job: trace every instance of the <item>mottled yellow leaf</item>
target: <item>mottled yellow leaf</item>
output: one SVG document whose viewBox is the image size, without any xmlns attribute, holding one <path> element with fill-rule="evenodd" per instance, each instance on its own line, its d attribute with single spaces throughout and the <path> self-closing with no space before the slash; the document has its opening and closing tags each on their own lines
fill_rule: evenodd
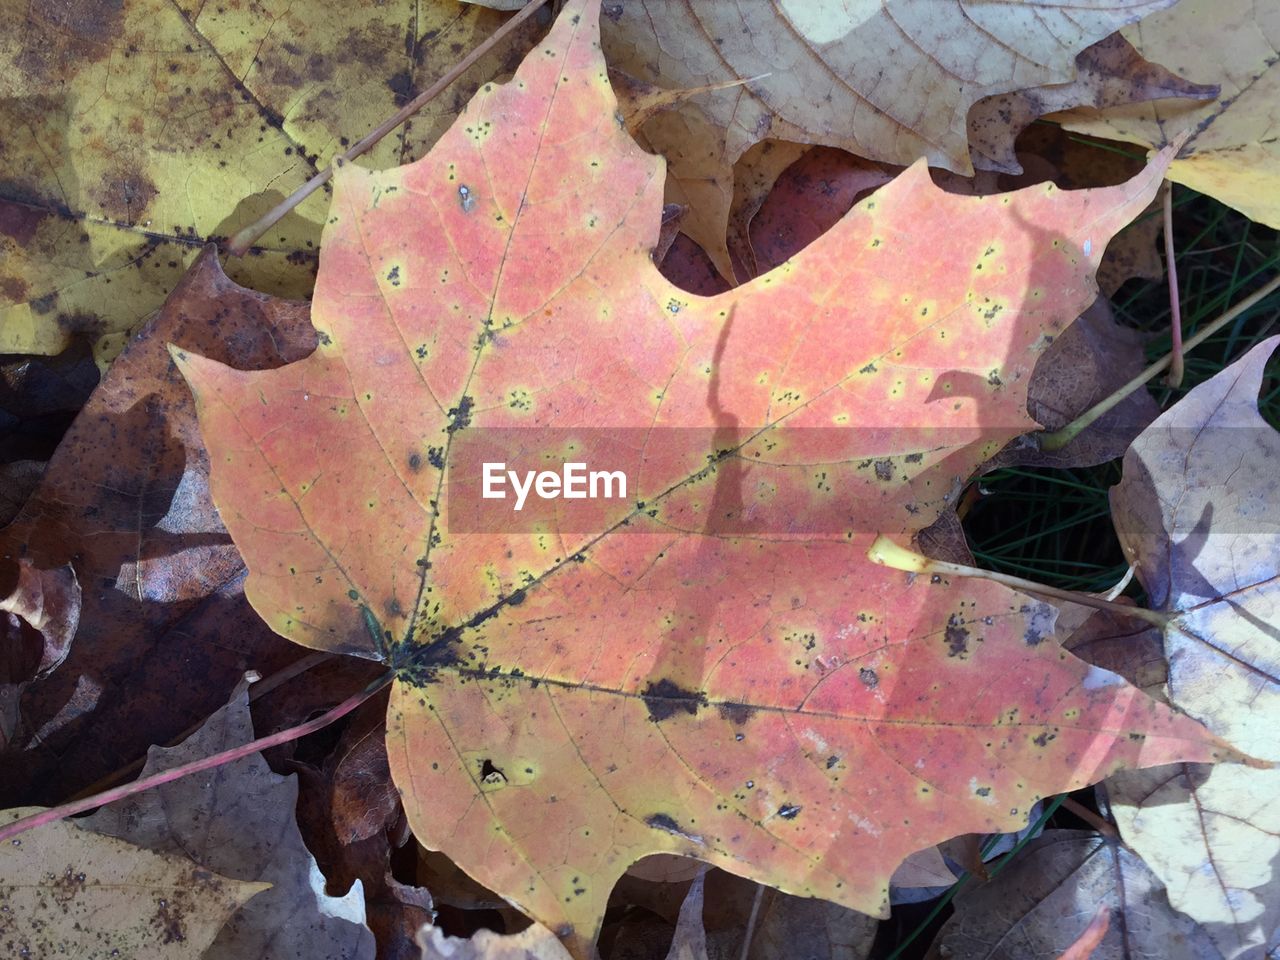
<svg viewBox="0 0 1280 960">
<path fill-rule="evenodd" d="M 1193 133 L 1170 168 L 1169 178 L 1210 196 L 1271 227 L 1280 227 L 1280 4 L 1274 0 L 1182 0 L 1174 6 L 1122 31 L 1144 58 L 1157 62 L 1190 80 L 1221 85 L 1220 97 L 1206 105 L 1180 100 L 1118 106 L 1099 111 L 1084 107 L 1056 117 L 1072 130 L 1153 147 L 1163 146 L 1185 129 Z"/>
<path fill-rule="evenodd" d="M 85 830 L 71 822 L 59 820 L 0 845 L 0 944 L 8 956 L 37 958 L 72 957 L 82 960 L 198 960 L 235 909 L 271 884 L 237 881 L 217 874 L 180 855 L 154 853 L 124 841 Z M 7 823 L 38 811 L 37 807 L 0 811 L 0 823 Z"/>
<path fill-rule="evenodd" d="M 115 355 L 128 332 L 159 307 L 207 239 L 225 238 L 256 219 L 449 68 L 502 22 L 502 14 L 449 0 L 391 0 L 385 3 L 171 3 L 164 0 L 52 3 L 0 0 L 0 348 L 0 352 L 57 354 L 77 332 L 98 339 L 100 358 Z M 268 233 L 248 256 L 226 265 L 234 279 L 256 288 L 297 298 L 310 290 L 328 197 L 323 191 L 309 198 Z M 524 32 L 485 57 L 448 92 L 367 155 L 365 163 L 387 167 L 414 158 L 439 135 L 477 84 L 509 72 L 538 26 L 529 23 Z"/>
</svg>

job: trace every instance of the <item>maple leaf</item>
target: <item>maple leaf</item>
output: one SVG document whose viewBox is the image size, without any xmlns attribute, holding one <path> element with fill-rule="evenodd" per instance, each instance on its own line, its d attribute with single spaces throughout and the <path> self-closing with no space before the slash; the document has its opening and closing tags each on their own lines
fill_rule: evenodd
<svg viewBox="0 0 1280 960">
<path fill-rule="evenodd" d="M 938 517 L 975 466 L 1028 428 L 1025 385 L 1037 353 L 1094 298 L 1091 277 L 1109 237 L 1151 198 L 1168 155 L 1123 186 L 1065 194 L 1049 185 L 985 199 L 942 194 L 919 163 L 852 211 L 819 241 L 771 273 L 718 297 L 696 298 L 668 284 L 650 262 L 662 207 L 663 165 L 623 133 L 599 48 L 597 6 L 577 0 L 506 86 L 487 85 L 423 161 L 379 174 L 346 167 L 337 176 L 312 314 L 320 344 L 311 358 L 270 371 L 239 372 L 178 349 L 173 356 L 196 393 L 215 500 L 250 569 L 245 595 L 274 630 L 307 646 L 388 660 L 397 673 L 388 714 L 388 757 L 416 836 L 558 933 L 576 954 L 587 955 L 614 881 L 633 860 L 657 851 L 689 855 L 787 890 L 879 914 L 893 868 L 915 850 L 960 833 L 1017 828 L 1040 796 L 1093 782 L 1122 766 L 1232 755 L 1196 724 L 1048 643 L 1053 610 L 989 582 L 929 582 L 871 564 L 865 554 L 878 532 L 905 540 Z M 528 462 L 585 449 L 634 469 L 626 498 L 586 501 L 577 515 L 557 501 L 521 527 L 478 524 L 477 452 L 518 449 Z"/>
<path fill-rule="evenodd" d="M 1210 769 L 1187 764 L 1123 774 L 1107 781 L 1116 820 L 1126 840 L 1167 887 L 1172 905 L 1202 923 L 1223 957 L 1260 954 L 1280 922 L 1280 814 L 1273 800 L 1280 784 L 1280 759 L 1274 731 L 1280 715 L 1280 639 L 1274 626 L 1280 597 L 1280 514 L 1273 501 L 1275 463 L 1280 456 L 1280 437 L 1257 409 L 1266 366 L 1280 342 L 1274 336 L 1190 392 L 1138 437 L 1124 457 L 1124 478 L 1111 492 L 1116 530 L 1153 603 L 1172 617 L 1164 632 L 1168 699 L 1228 742 L 1274 763 L 1269 770 L 1233 765 Z"/>
</svg>

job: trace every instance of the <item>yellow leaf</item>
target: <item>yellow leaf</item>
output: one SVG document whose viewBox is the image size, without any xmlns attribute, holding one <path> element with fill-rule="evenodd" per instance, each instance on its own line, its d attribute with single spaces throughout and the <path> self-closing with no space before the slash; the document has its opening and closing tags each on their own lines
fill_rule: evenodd
<svg viewBox="0 0 1280 960">
<path fill-rule="evenodd" d="M 410 97 L 439 77 L 502 22 L 503 15 L 450 0 L 310 5 L 274 0 L 249 6 L 135 0 L 129 3 L 28 4 L 23 0 L 0 0 L 0 170 L 0 352 L 57 354 L 76 333 L 98 339 L 100 360 L 115 355 L 133 330 L 162 303 L 207 239 L 227 238 L 278 203 Z M 294 298 L 310 292 L 328 196 L 319 191 L 273 228 L 246 257 L 226 265 L 233 278 L 247 286 Z M 511 70 L 507 57 L 524 52 L 516 37 L 485 57 L 402 130 L 381 142 L 362 162 L 384 168 L 415 158 L 452 122 L 456 109 L 477 85 Z M 530 22 L 522 35 L 527 41 L 539 28 Z"/>
<path fill-rule="evenodd" d="M 1143 56 L 1193 81 L 1221 84 L 1220 98 L 1203 105 L 1184 100 L 1125 105 L 1100 111 L 1083 108 L 1056 116 L 1071 130 L 1154 147 L 1167 143 L 1183 130 L 1194 131 L 1168 173 L 1169 178 L 1210 196 L 1271 227 L 1280 227 L 1280 141 L 1275 137 L 1280 111 L 1280 4 L 1270 0 L 1185 0 L 1122 31 Z"/>
<path fill-rule="evenodd" d="M 271 884 L 239 881 L 218 875 L 183 857 L 154 853 L 118 839 L 85 830 L 63 820 L 46 825 L 0 847 L 0 937 L 10 955 L 27 957 L 130 958 L 134 960 L 197 960 L 237 908 Z M 0 812 L 0 824 L 37 812 L 40 808 L 20 808 Z"/>
</svg>

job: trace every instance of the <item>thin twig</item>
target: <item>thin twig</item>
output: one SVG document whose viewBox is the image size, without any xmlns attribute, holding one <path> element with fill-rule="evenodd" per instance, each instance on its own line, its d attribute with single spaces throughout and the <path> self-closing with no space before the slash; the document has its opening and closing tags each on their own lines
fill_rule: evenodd
<svg viewBox="0 0 1280 960">
<path fill-rule="evenodd" d="M 1040 450 L 1057 450 L 1064 447 L 1083 431 L 1138 389 L 1143 386 L 1170 365 L 1172 358 L 1172 353 L 1151 365 L 1147 369 L 1061 429 L 1050 433 L 1037 434 Z M 1256 292 L 1229 309 L 1184 343 L 1184 353 L 1193 349 L 1252 307 L 1280 288 L 1280 273 Z"/>
<path fill-rule="evenodd" d="M 1167 183 L 1163 195 L 1163 226 L 1167 276 L 1170 301 L 1170 318 L 1172 345 L 1170 365 L 1165 384 L 1176 389 L 1181 385 L 1184 373 L 1184 348 L 1183 344 L 1179 286 L 1173 236 L 1172 197 L 1172 185 Z"/>
<path fill-rule="evenodd" d="M 529 0 L 528 4 L 461 60 L 435 83 L 404 106 L 394 115 L 337 157 L 333 162 L 252 224 L 237 232 L 227 246 L 227 253 L 241 257 L 272 226 L 314 192 L 331 179 L 336 168 L 362 154 L 395 129 L 451 84 L 491 49 L 543 6 L 548 0 Z"/>
<path fill-rule="evenodd" d="M 252 754 L 302 737 L 325 727 L 358 707 L 388 684 L 395 674 L 388 671 L 360 691 L 316 719 L 202 759 L 188 763 L 92 796 L 67 803 L 15 821 L 0 828 L 0 843 L 34 828 L 91 810 L 192 774 L 215 768 Z"/>
<path fill-rule="evenodd" d="M 1114 839 L 1119 839 L 1119 833 L 1116 827 L 1091 810 L 1068 796 L 1062 801 L 1062 807 L 1086 822 L 1095 830 L 1101 834 Z"/>
<path fill-rule="evenodd" d="M 757 884 L 750 915 L 746 926 L 743 944 L 740 955 L 740 960 L 748 960 L 749 955 L 765 887 L 761 884 Z"/>
</svg>

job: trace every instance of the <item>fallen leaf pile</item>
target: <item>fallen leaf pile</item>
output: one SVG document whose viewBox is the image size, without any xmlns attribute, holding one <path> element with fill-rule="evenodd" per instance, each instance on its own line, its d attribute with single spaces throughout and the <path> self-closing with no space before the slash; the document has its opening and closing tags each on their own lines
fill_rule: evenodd
<svg viewBox="0 0 1280 960">
<path fill-rule="evenodd" d="M 132 1 L 108 8 L 16 6 L 0 49 L 0 157 L 0 349 L 16 355 L 4 366 L 0 609 L 0 821 L 165 770 L 306 722 L 364 689 L 361 706 L 329 728 L 109 803 L 87 818 L 40 827 L 0 846 L 0 942 L 32 955 L 414 958 L 880 958 L 916 939 L 899 908 L 954 895 L 954 914 L 916 946 L 938 957 L 1263 957 L 1280 929 L 1274 728 L 1278 437 L 1259 409 L 1274 337 L 1170 405 L 1139 389 L 1058 451 L 1036 442 L 1126 385 L 1146 364 L 1118 292 L 1164 272 L 1154 246 L 1163 178 L 1199 188 L 1264 223 L 1276 159 L 1267 136 L 1276 10 L 1094 4 L 738 3 L 569 0 L 526 20 L 416 117 L 280 220 L 226 270 L 214 245 L 258 218 L 493 32 L 516 4 L 287 5 L 266 11 Z M 925 555 L 971 565 L 964 523 L 988 473 L 1122 463 L 1111 496 L 1115 535 L 1142 588 L 1145 622 L 1123 606 L 950 572 L 929 574 Z M 556 499 L 530 480 L 515 509 L 481 480 L 500 461 L 499 484 L 581 462 L 612 473 L 600 498 Z M 1064 127 L 1153 147 L 1145 161 L 1084 143 L 1036 119 L 1053 112 Z M 1186 22 L 1226 23 L 1192 53 Z"/>
</svg>

